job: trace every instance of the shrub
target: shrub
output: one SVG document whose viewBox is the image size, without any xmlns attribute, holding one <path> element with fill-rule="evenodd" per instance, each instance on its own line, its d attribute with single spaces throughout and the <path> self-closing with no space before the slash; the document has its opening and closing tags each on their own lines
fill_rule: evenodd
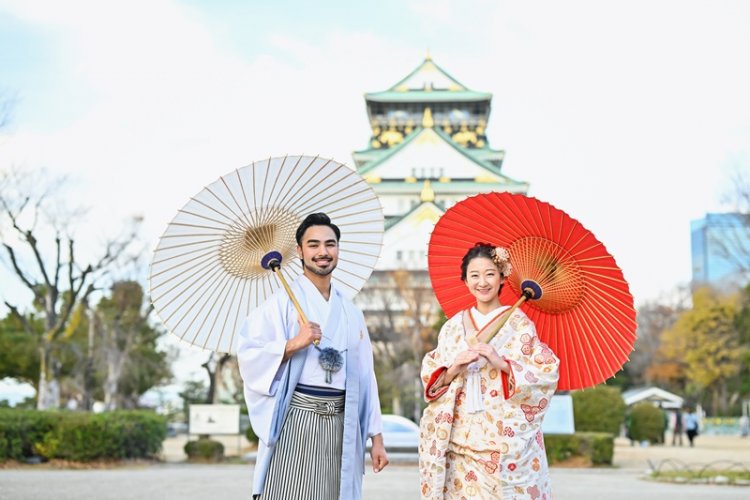
<svg viewBox="0 0 750 500">
<path fill-rule="evenodd" d="M 591 444 L 591 460 L 594 465 L 612 465 L 614 452 L 614 436 L 607 433 L 590 433 L 592 441 Z"/>
<path fill-rule="evenodd" d="M 162 442 L 166 436 L 166 423 L 164 418 L 148 411 L 118 411 L 99 414 L 60 412 L 45 412 L 33 410 L 8 410 L 15 415 L 10 415 L 0 412 L 0 460 L 7 459 L 19 460 L 38 454 L 49 459 L 56 458 L 77 461 L 87 461 L 105 459 L 150 458 L 160 451 Z"/>
<path fill-rule="evenodd" d="M 561 462 L 573 457 L 585 457 L 592 465 L 612 465 L 614 450 L 614 435 L 606 433 L 582 432 L 569 435 L 557 434 L 547 434 L 544 439 L 547 458 L 549 464 Z"/>
<path fill-rule="evenodd" d="M 579 455 L 580 443 L 580 437 L 575 434 L 548 434 L 544 436 L 545 447 L 548 463 L 551 464 L 564 461 L 573 456 Z"/>
<path fill-rule="evenodd" d="M 43 412 L 27 410 L 7 409 L 0 409 L 0 460 L 20 460 L 36 455 L 36 445 L 42 442 L 45 435 L 54 429 L 56 421 L 60 418 L 60 412 Z"/>
<path fill-rule="evenodd" d="M 592 389 L 572 393 L 574 414 L 575 428 L 577 432 L 606 432 L 615 436 L 619 435 L 621 426 L 624 421 L 626 406 L 618 389 L 604 386 L 598 386 Z"/>
<path fill-rule="evenodd" d="M 224 448 L 223 443 L 206 438 L 201 438 L 195 441 L 190 441 L 185 444 L 184 450 L 190 460 L 207 461 L 217 462 L 222 460 L 224 456 Z"/>
<path fill-rule="evenodd" d="M 661 410 L 650 403 L 644 401 L 633 406 L 630 412 L 629 419 L 629 430 L 628 434 L 631 440 L 640 441 L 648 440 L 651 444 L 661 442 L 664 429 L 664 418 Z"/>
</svg>

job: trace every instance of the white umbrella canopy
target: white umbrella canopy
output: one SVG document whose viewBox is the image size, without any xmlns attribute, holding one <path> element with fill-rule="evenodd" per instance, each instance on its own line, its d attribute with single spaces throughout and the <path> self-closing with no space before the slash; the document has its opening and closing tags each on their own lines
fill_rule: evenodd
<svg viewBox="0 0 750 500">
<path fill-rule="evenodd" d="M 351 298 L 359 291 L 370 276 L 380 254 L 384 227 L 382 208 L 372 188 L 348 166 L 333 160 L 308 156 L 286 156 L 255 162 L 223 176 L 192 197 L 173 219 L 157 244 L 150 270 L 150 295 L 156 312 L 167 329 L 184 341 L 208 350 L 231 353 L 236 351 L 237 333 L 243 320 L 282 285 L 273 272 L 261 267 L 261 259 L 271 251 L 282 255 L 281 272 L 289 282 L 303 272 L 296 254 L 295 231 L 307 214 L 325 212 L 341 230 L 338 267 L 333 271 L 333 281 L 344 294 Z"/>
</svg>

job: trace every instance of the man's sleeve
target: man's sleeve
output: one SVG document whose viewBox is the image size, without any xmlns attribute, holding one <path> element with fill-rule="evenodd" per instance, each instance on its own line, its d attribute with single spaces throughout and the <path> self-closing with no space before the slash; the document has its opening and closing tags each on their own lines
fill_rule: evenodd
<svg viewBox="0 0 750 500">
<path fill-rule="evenodd" d="M 244 322 L 239 333 L 239 338 L 237 355 L 240 372 L 244 383 L 245 389 L 261 395 L 269 396 L 275 394 L 276 388 L 281 377 L 285 363 L 283 358 L 287 340 L 284 334 L 286 330 L 286 320 L 283 308 L 273 297 L 270 301 L 254 311 Z"/>
</svg>

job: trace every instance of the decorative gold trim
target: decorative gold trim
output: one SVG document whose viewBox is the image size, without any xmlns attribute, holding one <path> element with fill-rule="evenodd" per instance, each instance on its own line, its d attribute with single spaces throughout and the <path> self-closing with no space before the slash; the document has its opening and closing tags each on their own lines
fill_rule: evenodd
<svg viewBox="0 0 750 500">
<path fill-rule="evenodd" d="M 432 128 L 434 125 L 434 121 L 432 115 L 431 109 L 430 107 L 426 107 L 424 111 L 424 113 L 422 121 L 422 127 L 425 128 Z"/>
<path fill-rule="evenodd" d="M 483 175 L 485 174 L 475 177 L 475 182 L 482 183 L 493 183 L 498 182 L 501 180 L 496 177 L 489 175 Z"/>
<path fill-rule="evenodd" d="M 420 200 L 423 202 L 434 202 L 435 198 L 435 194 L 433 189 L 431 187 L 430 179 L 426 179 L 422 190 L 420 194 Z"/>
</svg>

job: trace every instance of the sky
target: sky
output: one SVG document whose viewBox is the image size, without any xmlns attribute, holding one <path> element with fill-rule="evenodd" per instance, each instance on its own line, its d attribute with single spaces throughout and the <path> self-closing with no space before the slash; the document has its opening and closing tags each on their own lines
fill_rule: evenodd
<svg viewBox="0 0 750 500">
<path fill-rule="evenodd" d="M 750 170 L 750 73 L 745 69 L 750 38 L 750 2 L 673 0 L 585 1 L 410 0 L 346 1 L 133 0 L 129 2 L 0 0 L 0 97 L 12 103 L 9 123 L 0 134 L 0 167 L 40 168 L 70 178 L 69 198 L 88 208 L 76 227 L 84 255 L 134 215 L 144 216 L 143 238 L 150 249 L 179 208 L 205 185 L 251 161 L 289 154 L 318 154 L 352 165 L 351 152 L 366 147 L 370 134 L 363 93 L 387 89 L 420 64 L 428 51 L 436 63 L 469 88 L 494 93 L 487 133 L 491 147 L 506 151 L 503 173 L 531 185 L 529 193 L 566 211 L 595 233 L 622 268 L 637 304 L 660 297 L 691 279 L 689 221 L 732 208 L 721 204 L 734 170 Z M 15 299 L 24 292 L 12 286 L 4 271 L 0 299 Z M 185 370 L 185 378 L 201 370 L 194 366 Z"/>
</svg>

